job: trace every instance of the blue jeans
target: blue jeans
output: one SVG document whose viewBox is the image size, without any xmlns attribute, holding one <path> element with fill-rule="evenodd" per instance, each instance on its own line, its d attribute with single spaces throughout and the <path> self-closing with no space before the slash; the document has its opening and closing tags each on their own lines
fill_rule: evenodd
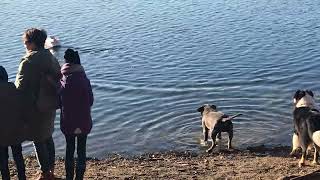
<svg viewBox="0 0 320 180">
<path fill-rule="evenodd" d="M 66 180 L 73 179 L 74 175 L 74 158 L 75 146 L 75 142 L 77 139 L 77 155 L 76 174 L 76 180 L 82 180 L 86 169 L 86 145 L 87 135 L 83 135 L 82 134 L 78 135 L 67 135 L 65 136 L 66 140 L 66 151 L 65 162 L 66 176 Z"/>
<path fill-rule="evenodd" d="M 12 145 L 11 148 L 13 157 L 17 168 L 18 174 L 18 179 L 20 180 L 24 180 L 26 179 L 25 170 L 25 165 L 22 153 L 22 148 L 21 144 L 17 144 L 19 145 Z M 8 147 L 0 147 L 0 169 L 2 177 L 3 180 L 10 180 L 10 173 L 8 165 L 8 157 L 9 159 L 8 151 Z"/>
<path fill-rule="evenodd" d="M 44 173 L 48 173 L 49 171 L 54 169 L 55 161 L 55 151 L 54 142 L 52 136 L 51 137 L 41 142 L 34 142 L 34 146 L 36 151 L 36 158 L 37 156 L 38 163 L 40 166 L 41 171 Z"/>
</svg>

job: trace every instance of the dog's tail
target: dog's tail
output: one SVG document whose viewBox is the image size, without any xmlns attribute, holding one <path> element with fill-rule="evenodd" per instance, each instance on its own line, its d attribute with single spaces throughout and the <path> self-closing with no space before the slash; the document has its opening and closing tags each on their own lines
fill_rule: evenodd
<svg viewBox="0 0 320 180">
<path fill-rule="evenodd" d="M 238 114 L 231 116 L 228 117 L 223 119 L 222 121 L 225 121 L 223 122 L 230 120 L 230 121 L 235 118 L 242 115 L 243 114 L 239 113 Z"/>
</svg>

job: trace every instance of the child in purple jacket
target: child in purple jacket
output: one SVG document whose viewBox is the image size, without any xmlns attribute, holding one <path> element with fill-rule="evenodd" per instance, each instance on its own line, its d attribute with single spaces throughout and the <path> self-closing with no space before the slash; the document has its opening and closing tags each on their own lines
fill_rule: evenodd
<svg viewBox="0 0 320 180">
<path fill-rule="evenodd" d="M 90 132 L 92 127 L 91 108 L 93 101 L 93 95 L 91 85 L 82 66 L 81 67 L 80 59 L 78 52 L 71 49 L 67 49 L 64 56 L 65 60 L 65 64 L 61 67 L 61 72 L 63 76 L 61 80 L 61 90 L 60 94 L 61 106 L 61 111 L 60 124 L 61 130 L 65 136 L 66 140 L 66 154 L 65 159 L 66 179 L 69 180 L 74 178 L 74 160 L 75 142 L 77 139 L 77 155 L 78 155 L 76 167 L 76 179 L 83 179 L 86 167 L 86 144 L 87 136 Z"/>
</svg>

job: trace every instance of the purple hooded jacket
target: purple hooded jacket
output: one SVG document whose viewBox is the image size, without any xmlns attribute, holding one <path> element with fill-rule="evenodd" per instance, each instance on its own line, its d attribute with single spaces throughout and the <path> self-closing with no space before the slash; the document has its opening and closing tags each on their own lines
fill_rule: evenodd
<svg viewBox="0 0 320 180">
<path fill-rule="evenodd" d="M 61 80 L 61 90 L 60 94 L 61 106 L 60 127 L 62 131 L 65 135 L 84 134 L 90 133 L 92 127 L 91 108 L 93 104 L 93 95 L 91 85 L 89 79 L 88 79 L 82 66 L 77 64 L 71 64 L 67 63 L 62 66 L 61 71 L 63 76 Z"/>
</svg>

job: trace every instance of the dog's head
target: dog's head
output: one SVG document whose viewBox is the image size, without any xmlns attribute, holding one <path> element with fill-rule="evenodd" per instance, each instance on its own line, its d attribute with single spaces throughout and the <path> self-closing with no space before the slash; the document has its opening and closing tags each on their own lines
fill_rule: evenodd
<svg viewBox="0 0 320 180">
<path fill-rule="evenodd" d="M 215 111 L 217 111 L 217 107 L 215 105 L 205 104 L 204 105 L 198 108 L 197 111 L 201 113 L 202 116 L 204 112 Z"/>
<path fill-rule="evenodd" d="M 310 90 L 297 90 L 295 94 L 294 93 L 293 101 L 296 108 L 303 107 L 317 108 L 316 107 L 316 105 L 314 97 L 314 93 Z"/>
</svg>

